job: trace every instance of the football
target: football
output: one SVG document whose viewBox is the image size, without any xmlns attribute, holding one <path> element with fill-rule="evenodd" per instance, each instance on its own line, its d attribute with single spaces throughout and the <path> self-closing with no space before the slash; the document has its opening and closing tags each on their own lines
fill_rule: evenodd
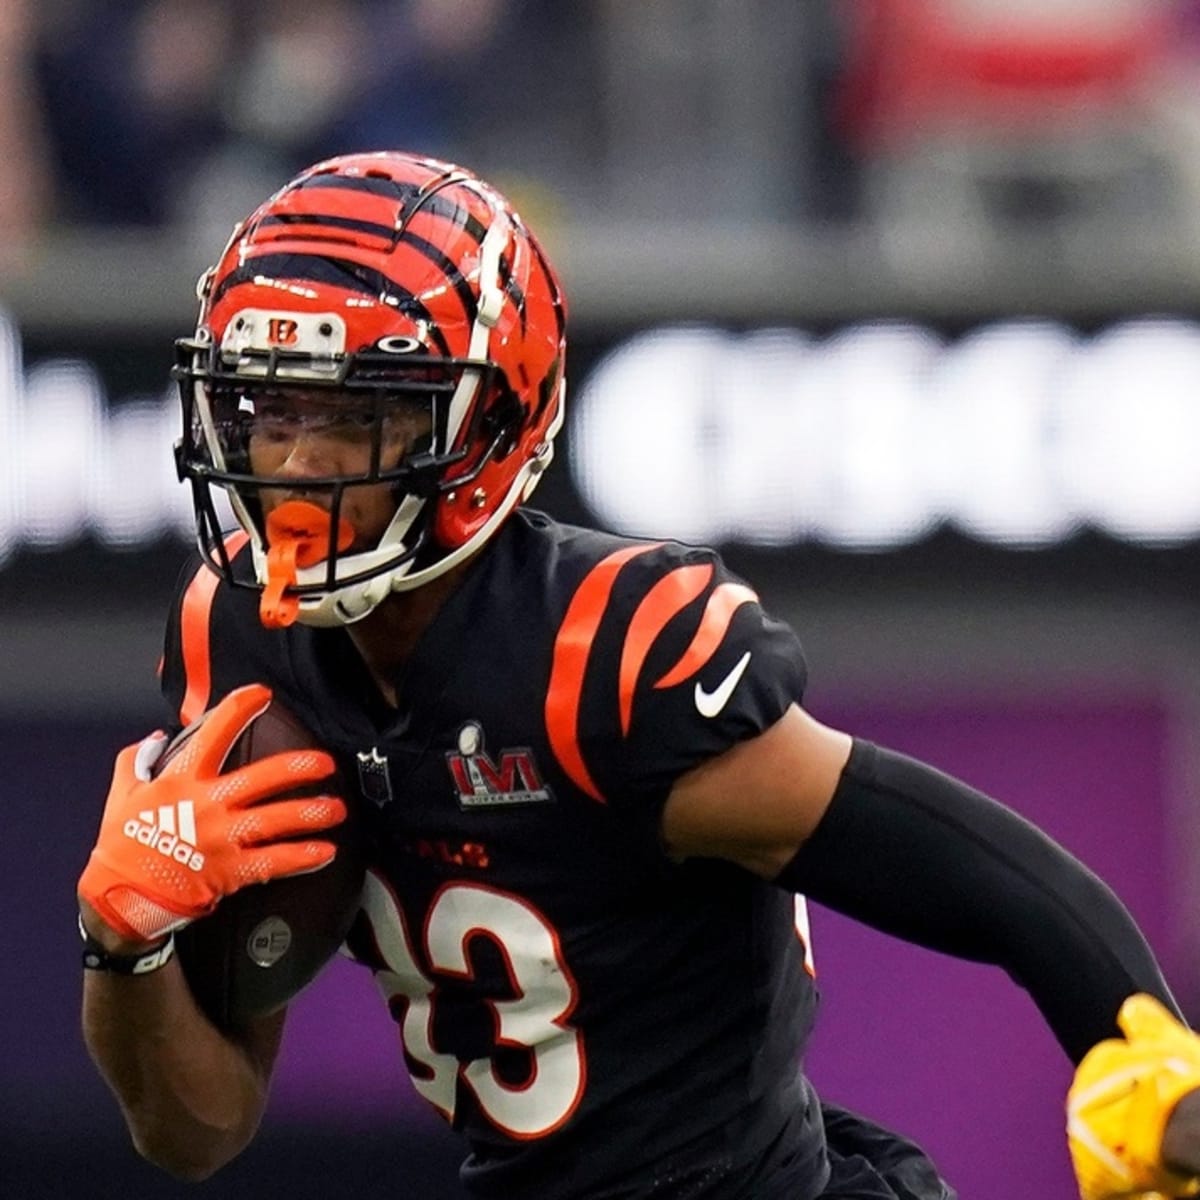
<svg viewBox="0 0 1200 1200">
<path fill-rule="evenodd" d="M 316 976 L 342 943 L 357 911 L 364 874 L 364 858 L 350 798 L 339 775 L 316 784 L 299 787 L 288 795 L 336 794 L 346 798 L 350 813 L 344 823 L 320 835 L 337 845 L 336 858 L 318 871 L 244 887 L 221 901 L 213 912 L 176 933 L 177 956 L 199 1007 L 221 1028 L 234 1029 L 284 1006 Z M 315 737 L 284 705 L 274 700 L 234 744 L 221 769 L 227 771 L 282 751 L 321 747 Z M 156 766 L 161 769 L 195 731 L 193 724 L 173 739 Z"/>
</svg>

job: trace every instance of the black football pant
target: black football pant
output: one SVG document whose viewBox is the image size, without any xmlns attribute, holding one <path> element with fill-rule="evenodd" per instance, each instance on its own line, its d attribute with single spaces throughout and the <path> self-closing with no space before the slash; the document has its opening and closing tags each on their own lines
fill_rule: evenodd
<svg viewBox="0 0 1200 1200">
<path fill-rule="evenodd" d="M 940 1177 L 932 1162 L 916 1144 L 855 1114 L 822 1101 L 822 1107 L 831 1172 L 830 1180 L 822 1195 L 822 1200 L 957 1200 L 957 1195 Z"/>
</svg>

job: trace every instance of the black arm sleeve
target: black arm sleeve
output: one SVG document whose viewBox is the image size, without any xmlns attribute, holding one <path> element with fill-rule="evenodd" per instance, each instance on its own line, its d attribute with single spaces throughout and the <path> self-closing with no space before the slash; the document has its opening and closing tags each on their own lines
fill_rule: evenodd
<svg viewBox="0 0 1200 1200">
<path fill-rule="evenodd" d="M 831 803 L 818 827 L 776 879 L 776 883 L 884 932 L 957 957 L 999 965 L 1028 990 L 1069 1057 L 1076 1062 L 1100 1039 L 1119 1035 L 1115 1018 L 1122 1001 L 1134 992 L 1149 992 L 1179 1014 L 1150 949 L 1126 908 L 1099 878 L 1037 828 L 1004 806 L 931 767 L 863 741 L 856 741 Z"/>
</svg>

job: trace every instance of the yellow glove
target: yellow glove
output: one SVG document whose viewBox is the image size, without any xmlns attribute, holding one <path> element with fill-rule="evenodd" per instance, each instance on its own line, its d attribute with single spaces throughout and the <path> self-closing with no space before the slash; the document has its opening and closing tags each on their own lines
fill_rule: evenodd
<svg viewBox="0 0 1200 1200">
<path fill-rule="evenodd" d="M 1200 1195 L 1200 1177 L 1190 1178 L 1165 1169 L 1160 1158 L 1165 1126 L 1178 1099 L 1200 1086 L 1200 1038 L 1179 1022 L 1159 1001 L 1143 993 L 1125 1000 L 1117 1019 L 1125 1038 L 1105 1039 L 1090 1050 L 1077 1068 L 1067 1101 L 1069 1146 L 1082 1200 L 1115 1200 L 1119 1197 L 1139 1197 L 1149 1200 Z"/>
</svg>

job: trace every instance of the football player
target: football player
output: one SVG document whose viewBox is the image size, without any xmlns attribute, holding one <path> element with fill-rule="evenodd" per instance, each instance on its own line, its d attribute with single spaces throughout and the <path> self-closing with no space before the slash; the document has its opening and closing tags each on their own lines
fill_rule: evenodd
<svg viewBox="0 0 1200 1200">
<path fill-rule="evenodd" d="M 321 835 L 353 805 L 368 832 L 370 865 L 349 949 L 374 975 L 401 1028 L 414 1087 L 466 1140 L 462 1185 L 474 1197 L 944 1200 L 954 1194 L 916 1145 L 819 1100 L 801 1065 L 816 1006 L 804 939 L 802 894 L 911 942 L 1002 967 L 1030 993 L 1073 1061 L 1116 1032 L 1122 1002 L 1140 992 L 1179 1014 L 1144 938 L 1111 890 L 1050 839 L 999 803 L 926 765 L 819 723 L 802 706 L 807 670 L 798 640 L 710 550 L 565 526 L 524 505 L 550 461 L 564 406 L 565 303 L 541 246 L 505 198 L 468 170 L 404 153 L 336 158 L 303 172 L 248 217 L 202 282 L 199 327 L 177 346 L 184 422 L 177 463 L 194 490 L 200 557 L 185 569 L 169 620 L 162 682 L 176 727 L 209 713 L 187 762 L 155 775 L 161 735 L 120 755 L 96 846 L 78 884 L 85 946 L 84 1022 L 88 1046 L 118 1098 L 138 1149 L 177 1175 L 203 1178 L 240 1151 L 258 1126 L 284 1020 L 282 1012 L 228 1031 L 203 1016 L 171 951 L 173 933 L 246 883 L 319 867 L 333 851 Z M 221 759 L 263 703 L 267 688 L 305 721 L 355 786 L 314 806 L 285 799 L 289 784 L 329 773 L 331 760 L 285 756 L 220 774 Z M 177 812 L 186 794 L 189 820 L 165 856 L 137 839 L 140 817 Z"/>
</svg>

